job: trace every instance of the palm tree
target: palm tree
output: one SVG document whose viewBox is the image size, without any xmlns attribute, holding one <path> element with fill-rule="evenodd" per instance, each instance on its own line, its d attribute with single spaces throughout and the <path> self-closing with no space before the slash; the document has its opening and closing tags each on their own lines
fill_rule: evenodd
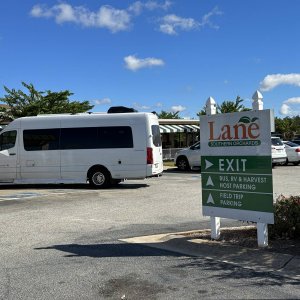
<svg viewBox="0 0 300 300">
<path fill-rule="evenodd" d="M 180 119 L 179 114 L 178 116 L 179 112 L 180 111 L 174 112 L 167 112 L 162 110 L 161 112 L 157 114 L 158 118 L 161 119 Z"/>
<path fill-rule="evenodd" d="M 250 108 L 246 108 L 243 104 L 241 104 L 244 100 L 239 96 L 238 95 L 235 101 L 225 101 L 219 106 L 218 104 L 217 108 L 217 112 L 220 113 L 228 113 L 235 112 L 248 111 L 252 110 Z"/>
<path fill-rule="evenodd" d="M 250 108 L 246 108 L 242 103 L 244 100 L 239 96 L 238 95 L 235 101 L 224 101 L 220 104 L 222 105 L 217 105 L 217 113 L 228 113 L 235 112 L 248 111 L 252 110 Z M 206 115 L 206 106 L 204 106 L 201 111 L 197 113 L 197 116 Z"/>
</svg>

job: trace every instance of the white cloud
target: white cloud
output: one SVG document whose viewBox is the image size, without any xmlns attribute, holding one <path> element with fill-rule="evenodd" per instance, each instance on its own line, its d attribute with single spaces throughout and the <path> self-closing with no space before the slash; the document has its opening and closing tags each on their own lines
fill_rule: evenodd
<svg viewBox="0 0 300 300">
<path fill-rule="evenodd" d="M 94 100 L 94 103 L 97 105 L 111 104 L 111 102 L 112 102 L 110 98 L 105 98 L 98 100 Z"/>
<path fill-rule="evenodd" d="M 293 97 L 284 101 L 279 111 L 281 115 L 299 115 L 300 113 L 300 105 L 299 107 L 300 101 L 300 97 Z"/>
<path fill-rule="evenodd" d="M 293 97 L 291 98 L 290 98 L 284 101 L 284 103 L 293 104 L 300 104 L 300 97 Z"/>
<path fill-rule="evenodd" d="M 283 115 L 287 115 L 291 114 L 291 108 L 286 104 L 282 104 L 281 108 L 280 109 L 280 114 Z"/>
<path fill-rule="evenodd" d="M 172 2 L 167 0 L 162 3 L 159 3 L 155 1 L 147 1 L 145 4 L 146 9 L 152 10 L 156 9 L 160 9 L 167 10 L 172 4 Z"/>
<path fill-rule="evenodd" d="M 171 111 L 175 113 L 176 112 L 181 112 L 187 109 L 185 108 L 187 107 L 185 107 L 181 105 L 176 105 L 171 107 Z"/>
<path fill-rule="evenodd" d="M 52 17 L 53 15 L 53 11 L 48 9 L 47 8 L 47 7 L 40 5 L 34 5 L 30 12 L 31 16 L 36 17 L 43 17 L 47 18 L 48 17 Z"/>
<path fill-rule="evenodd" d="M 139 1 L 134 2 L 133 4 L 129 6 L 128 11 L 131 12 L 136 15 L 140 15 L 144 7 L 144 4 L 141 2 Z"/>
<path fill-rule="evenodd" d="M 140 15 L 144 9 L 149 10 L 151 11 L 157 9 L 167 10 L 172 4 L 171 1 L 166 0 L 165 2 L 161 3 L 159 3 L 155 1 L 149 1 L 145 2 L 137 1 L 133 3 L 133 4 L 129 6 L 128 11 L 133 13 L 136 15 Z"/>
<path fill-rule="evenodd" d="M 83 6 L 73 6 L 65 2 L 60 3 L 51 7 L 50 8 L 44 5 L 34 5 L 32 8 L 30 13 L 32 17 L 39 18 L 53 18 L 59 24 L 67 22 L 72 22 L 87 27 L 105 28 L 114 33 L 120 31 L 128 30 L 131 26 L 132 19 L 134 15 L 139 15 L 144 10 L 148 10 L 161 9 L 166 10 L 172 3 L 167 0 L 165 2 L 161 3 L 154 1 L 149 1 L 145 2 L 137 1 L 126 9 L 117 9 L 108 5 L 103 5 L 96 11 L 91 11 Z"/>
<path fill-rule="evenodd" d="M 30 12 L 31 16 L 37 18 L 52 18 L 59 24 L 70 22 L 78 24 L 87 27 L 105 28 L 114 33 L 127 30 L 132 26 L 133 17 L 140 15 L 143 11 L 168 10 L 172 3 L 170 0 L 160 1 L 149 0 L 144 2 L 140 1 L 136 1 L 127 8 L 121 9 L 117 9 L 108 5 L 103 5 L 96 11 L 91 11 L 83 6 L 73 6 L 65 2 L 60 3 L 51 7 L 47 7 L 46 5 L 34 5 Z M 201 27 L 208 26 L 217 29 L 220 27 L 212 22 L 212 17 L 216 15 L 220 15 L 223 13 L 216 7 L 203 16 L 200 22 L 192 18 L 183 18 L 174 14 L 167 15 L 160 20 L 160 25 L 159 30 L 164 33 L 171 35 L 176 35 L 180 31 L 188 31 L 197 29 Z"/>
<path fill-rule="evenodd" d="M 164 61 L 160 59 L 154 58 L 148 58 L 140 59 L 133 55 L 129 55 L 124 58 L 125 63 L 125 67 L 129 69 L 129 70 L 136 71 L 139 69 L 143 68 L 147 68 L 155 66 L 162 66 L 164 65 Z"/>
<path fill-rule="evenodd" d="M 55 6 L 56 16 L 55 15 L 56 21 L 57 23 L 70 22 L 77 22 L 76 15 L 76 10 L 73 9 L 71 5 L 63 3 L 62 3 Z"/>
<path fill-rule="evenodd" d="M 211 19 L 213 16 L 217 15 L 221 15 L 223 14 L 222 10 L 221 12 L 217 6 L 210 11 L 210 12 L 206 14 L 202 17 L 202 21 L 200 22 L 200 26 L 202 26 L 202 27 L 207 25 L 212 28 L 217 29 L 219 29 L 219 26 L 213 23 Z"/>
<path fill-rule="evenodd" d="M 277 74 L 267 75 L 260 84 L 260 90 L 263 91 L 268 91 L 280 85 L 290 85 L 299 86 L 300 88 L 300 74 L 294 73 L 290 73 L 292 74 Z"/>
<path fill-rule="evenodd" d="M 289 74 L 277 74 L 267 75 L 260 84 L 260 87 L 261 91 L 269 91 L 280 85 L 291 85 L 295 86 L 300 87 L 300 74 L 298 73 L 291 73 Z M 300 114 L 300 97 L 292 97 L 282 102 L 282 104 L 279 111 L 281 115 L 291 115 L 291 116 Z"/>
<path fill-rule="evenodd" d="M 109 29 L 113 32 L 115 32 L 128 29 L 130 25 L 130 15 L 124 10 L 118 10 L 108 6 L 102 6 L 99 11 L 97 18 L 97 24 L 99 24 L 99 27 L 104 27 Z"/>
<path fill-rule="evenodd" d="M 72 22 L 82 25 L 86 27 L 94 27 L 105 28 L 109 29 L 112 33 L 119 31 L 126 30 L 130 27 L 131 23 L 131 16 L 126 10 L 122 10 L 116 9 L 110 6 L 101 6 L 99 10 L 95 12 L 93 12 L 82 6 L 72 6 L 66 3 L 61 3 L 50 8 L 45 7 L 47 6 L 36 5 L 32 8 L 31 12 L 31 16 L 39 18 L 54 18 L 57 23 Z"/>
<path fill-rule="evenodd" d="M 158 101 L 155 105 L 155 107 L 159 108 L 163 107 L 163 103 L 159 102 Z"/>
<path fill-rule="evenodd" d="M 174 35 L 178 34 L 179 29 L 180 30 L 185 31 L 195 30 L 205 26 L 209 26 L 212 28 L 217 29 L 220 27 L 218 26 L 212 22 L 211 18 L 216 15 L 220 15 L 223 13 L 217 8 L 219 7 L 215 7 L 212 11 L 203 16 L 201 22 L 199 22 L 196 20 L 192 18 L 183 18 L 174 14 L 170 14 L 165 16 L 160 20 L 161 24 L 160 25 L 159 30 L 165 34 Z"/>
<path fill-rule="evenodd" d="M 162 23 L 160 26 L 160 31 L 167 34 L 172 35 L 173 35 L 177 34 L 177 30 L 183 30 L 187 31 L 195 29 L 199 27 L 199 23 L 195 20 L 191 18 L 184 18 L 177 16 L 173 14 L 169 14 L 171 15 L 167 15 L 162 18 Z"/>
</svg>

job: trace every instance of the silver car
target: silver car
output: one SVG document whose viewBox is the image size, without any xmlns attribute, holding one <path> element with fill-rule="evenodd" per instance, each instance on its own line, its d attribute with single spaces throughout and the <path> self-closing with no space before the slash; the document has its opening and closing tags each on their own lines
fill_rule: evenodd
<svg viewBox="0 0 300 300">
<path fill-rule="evenodd" d="M 188 170 L 196 168 L 198 169 L 201 168 L 201 161 L 200 146 L 200 142 L 198 142 L 189 147 L 180 150 L 175 154 L 174 161 L 175 165 L 181 170 Z"/>
</svg>

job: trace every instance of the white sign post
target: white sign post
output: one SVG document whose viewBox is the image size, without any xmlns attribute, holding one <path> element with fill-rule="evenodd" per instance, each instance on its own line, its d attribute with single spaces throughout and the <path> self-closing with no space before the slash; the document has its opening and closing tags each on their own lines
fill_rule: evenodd
<svg viewBox="0 0 300 300">
<path fill-rule="evenodd" d="M 217 240 L 220 236 L 220 217 L 256 222 L 257 224 L 258 242 L 259 246 L 267 246 L 268 242 L 267 224 L 274 224 L 273 203 L 272 170 L 271 145 L 271 114 L 270 110 L 257 110 L 224 114 L 214 114 L 216 104 L 211 96 L 207 101 L 207 115 L 200 118 L 201 138 L 202 193 L 203 215 L 211 216 L 211 237 Z M 262 95 L 258 91 L 257 98 L 261 103 L 254 103 L 253 106 L 257 105 L 262 108 Z"/>
<path fill-rule="evenodd" d="M 220 218 L 211 216 L 210 218 L 211 228 L 211 238 L 217 240 L 220 238 Z M 211 97 L 209 97 L 206 102 L 206 115 L 208 116 L 215 115 L 216 113 L 216 104 L 215 100 Z"/>
</svg>

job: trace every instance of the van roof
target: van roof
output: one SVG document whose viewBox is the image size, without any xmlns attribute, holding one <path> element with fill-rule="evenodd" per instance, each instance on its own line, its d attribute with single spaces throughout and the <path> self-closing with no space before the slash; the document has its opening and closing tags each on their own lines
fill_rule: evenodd
<svg viewBox="0 0 300 300">
<path fill-rule="evenodd" d="M 90 113 L 68 114 L 47 114 L 27 117 L 23 117 L 16 119 L 10 123 L 9 122 L 8 128 L 12 129 L 14 128 L 18 128 L 22 123 L 27 126 L 32 122 L 36 124 L 39 122 L 48 121 L 55 122 L 61 120 L 72 120 L 84 121 L 100 119 L 104 121 L 107 120 L 107 121 L 112 120 L 110 121 L 117 120 L 131 120 L 135 119 L 136 120 L 140 119 L 141 120 L 145 118 L 145 116 L 153 120 L 156 118 L 157 120 L 157 116 L 151 113 L 145 112 L 137 112 L 135 113 L 94 113 L 88 114 Z"/>
</svg>

